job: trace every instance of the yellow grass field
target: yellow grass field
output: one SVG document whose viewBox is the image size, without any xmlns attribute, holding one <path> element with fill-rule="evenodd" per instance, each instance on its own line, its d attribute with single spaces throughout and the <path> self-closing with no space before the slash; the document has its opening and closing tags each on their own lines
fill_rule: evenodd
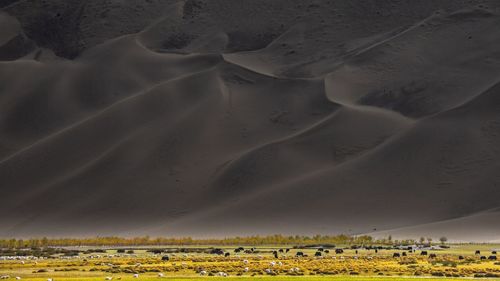
<svg viewBox="0 0 500 281">
<path fill-rule="evenodd" d="M 489 257 L 492 250 L 499 247 L 494 245 L 453 245 L 450 249 L 440 250 L 429 250 L 427 256 L 421 255 L 420 251 L 412 252 L 400 250 L 367 250 L 363 249 L 357 250 L 345 249 L 343 254 L 336 254 L 333 249 L 329 249 L 329 253 L 321 252 L 321 256 L 314 256 L 318 249 L 292 249 L 288 252 L 278 253 L 278 258 L 272 253 L 280 247 L 258 247 L 251 253 L 234 253 L 235 246 L 221 249 L 230 256 L 191 252 L 188 247 L 178 251 L 170 249 L 170 253 L 155 254 L 145 249 L 134 249 L 133 252 L 119 253 L 115 250 L 107 250 L 94 253 L 90 251 L 73 257 L 61 256 L 41 259 L 21 258 L 12 258 L 0 261 L 0 276 L 7 276 L 13 280 L 18 276 L 23 280 L 106 280 L 107 276 L 113 280 L 159 280 L 164 277 L 173 280 L 217 279 L 236 280 L 256 279 L 261 280 L 353 280 L 357 281 L 372 280 L 398 280 L 412 278 L 425 278 L 425 280 L 460 279 L 469 278 L 500 278 L 500 261 L 480 259 L 482 255 Z M 404 251 L 407 256 L 393 257 L 394 252 L 402 255 Z M 303 252 L 305 257 L 296 257 L 297 252 Z M 480 255 L 475 255 L 475 249 L 482 250 Z M 169 260 L 162 260 L 163 256 L 168 256 Z M 429 257 L 435 253 L 435 258 Z"/>
</svg>

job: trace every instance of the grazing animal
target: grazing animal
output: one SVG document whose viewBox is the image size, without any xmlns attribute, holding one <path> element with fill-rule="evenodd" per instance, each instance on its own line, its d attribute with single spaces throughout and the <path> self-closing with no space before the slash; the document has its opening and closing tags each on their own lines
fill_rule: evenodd
<svg viewBox="0 0 500 281">
<path fill-rule="evenodd" d="M 297 258 L 299 256 L 304 256 L 304 253 L 302 252 L 297 252 L 296 254 Z"/>
<path fill-rule="evenodd" d="M 407 256 L 407 253 L 406 252 L 402 252 L 402 256 Z"/>
<path fill-rule="evenodd" d="M 244 253 L 246 254 L 250 254 L 253 252 L 250 250 L 245 250 Z"/>
<path fill-rule="evenodd" d="M 476 250 L 475 253 L 475 255 L 480 255 L 481 254 L 480 250 Z"/>
<path fill-rule="evenodd" d="M 287 248 L 285 252 L 287 253 L 291 250 Z"/>
<path fill-rule="evenodd" d="M 431 253 L 429 256 L 429 258 L 435 258 L 438 256 L 435 254 Z"/>
<path fill-rule="evenodd" d="M 219 272 L 218 275 L 222 277 L 226 277 L 229 275 L 227 273 L 223 272 Z"/>
<path fill-rule="evenodd" d="M 486 260 L 486 256 L 481 256 L 480 259 L 482 260 Z"/>
<path fill-rule="evenodd" d="M 208 273 L 204 270 L 202 270 L 201 272 L 200 270 L 200 275 L 203 276 L 207 274 Z"/>
<path fill-rule="evenodd" d="M 428 252 L 426 251 L 421 251 L 421 255 L 428 255 Z"/>
<path fill-rule="evenodd" d="M 213 249 L 209 252 L 212 254 L 222 255 L 224 254 L 223 250 L 219 248 L 214 248 L 216 249 Z"/>
<path fill-rule="evenodd" d="M 246 272 L 250 271 L 249 270 L 249 267 L 245 267 L 244 270 Z"/>
<path fill-rule="evenodd" d="M 343 249 L 336 249 L 335 252 L 336 254 L 340 254 L 344 253 Z"/>
<path fill-rule="evenodd" d="M 487 258 L 490 260 L 497 260 L 497 257 L 493 255 L 492 255 Z"/>
<path fill-rule="evenodd" d="M 225 257 L 229 257 L 230 255 L 230 253 L 225 253 L 224 255 Z"/>
<path fill-rule="evenodd" d="M 164 274 L 162 273 L 158 273 L 158 277 L 162 278 L 163 276 L 164 278 Z"/>
<path fill-rule="evenodd" d="M 319 251 L 321 252 L 325 250 L 322 248 L 318 248 L 318 252 Z"/>
<path fill-rule="evenodd" d="M 355 254 L 358 254 L 358 250 L 355 250 Z"/>
<path fill-rule="evenodd" d="M 279 253 L 283 253 L 285 251 L 283 249 L 279 249 Z"/>
<path fill-rule="evenodd" d="M 134 273 L 133 278 L 139 278 L 139 274 L 135 274 Z"/>
<path fill-rule="evenodd" d="M 273 251 L 273 256 L 276 258 L 278 258 L 278 252 L 277 251 Z"/>
<path fill-rule="evenodd" d="M 393 256 L 393 258 L 399 258 L 401 256 L 400 253 L 394 253 Z"/>
<path fill-rule="evenodd" d="M 169 259 L 169 256 L 163 256 L 162 259 L 162 261 L 169 261 L 170 257 Z"/>
<path fill-rule="evenodd" d="M 328 254 L 329 253 L 331 252 L 327 249 L 328 250 L 324 250 L 324 252 Z"/>
<path fill-rule="evenodd" d="M 378 249 L 375 249 L 375 253 L 378 253 Z"/>
<path fill-rule="evenodd" d="M 47 279 L 47 281 L 54 281 L 52 280 L 54 279 L 51 278 Z"/>
<path fill-rule="evenodd" d="M 8 279 L 11 277 L 8 275 L 2 275 L 4 276 L 0 276 L 0 279 Z"/>
<path fill-rule="evenodd" d="M 459 258 L 458 256 L 459 260 L 463 260 L 464 258 L 464 256 L 459 256 Z"/>
<path fill-rule="evenodd" d="M 105 277 L 105 280 L 112 280 L 114 278 L 110 277 Z"/>
<path fill-rule="evenodd" d="M 492 251 L 491 254 L 496 255 L 497 253 L 497 251 Z"/>
<path fill-rule="evenodd" d="M 316 257 L 318 257 L 322 256 L 322 253 L 319 251 L 318 250 L 315 254 Z"/>
<path fill-rule="evenodd" d="M 22 278 L 18 276 L 14 278 L 17 280 L 21 280 Z"/>
</svg>

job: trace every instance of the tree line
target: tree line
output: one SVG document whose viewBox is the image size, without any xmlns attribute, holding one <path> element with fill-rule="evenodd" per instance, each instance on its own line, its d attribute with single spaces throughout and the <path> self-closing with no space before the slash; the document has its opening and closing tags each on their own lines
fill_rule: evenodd
<svg viewBox="0 0 500 281">
<path fill-rule="evenodd" d="M 189 237 L 178 238 L 152 237 L 147 236 L 130 238 L 118 237 L 69 238 L 47 238 L 15 239 L 0 239 L 0 248 L 34 248 L 41 247 L 102 246 L 189 246 L 202 245 L 207 246 L 211 245 L 218 246 L 240 245 L 244 246 L 281 245 L 324 245 L 328 244 L 339 245 L 360 245 L 383 244 L 391 244 L 397 241 L 394 241 L 385 239 L 381 240 L 375 240 L 370 236 L 365 235 L 361 236 L 337 235 L 333 236 L 327 235 L 303 236 L 299 235 L 292 236 L 278 235 L 259 236 L 259 235 L 243 237 L 215 238 L 196 239 Z"/>
</svg>

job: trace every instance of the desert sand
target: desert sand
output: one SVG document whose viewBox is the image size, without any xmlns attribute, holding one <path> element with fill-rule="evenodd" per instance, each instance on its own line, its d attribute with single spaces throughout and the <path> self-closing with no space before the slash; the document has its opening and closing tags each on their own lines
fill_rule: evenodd
<svg viewBox="0 0 500 281">
<path fill-rule="evenodd" d="M 452 241 L 499 241 L 500 175 L 500 5 L 499 1 L 429 1 L 203 0 L 88 0 L 51 0 L 43 1 L 0 1 L 0 236 L 191 235 L 197 237 L 279 233 L 286 234 L 323 234 L 332 233 L 388 235 L 411 237 L 446 235 Z"/>
</svg>

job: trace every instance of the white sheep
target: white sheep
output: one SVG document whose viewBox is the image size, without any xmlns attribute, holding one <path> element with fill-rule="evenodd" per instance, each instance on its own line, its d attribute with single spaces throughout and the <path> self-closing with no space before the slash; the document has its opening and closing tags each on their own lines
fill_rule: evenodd
<svg viewBox="0 0 500 281">
<path fill-rule="evenodd" d="M 243 259 L 243 263 L 248 264 L 249 262 L 249 261 L 245 259 L 244 261 Z"/>
<path fill-rule="evenodd" d="M 112 280 L 114 278 L 110 277 L 105 277 L 105 280 Z"/>
<path fill-rule="evenodd" d="M 21 280 L 22 278 L 18 276 L 16 276 L 15 279 L 17 280 Z"/>
<path fill-rule="evenodd" d="M 219 272 L 218 275 L 222 277 L 226 277 L 229 275 L 227 273 L 223 272 Z"/>
<path fill-rule="evenodd" d="M 162 273 L 158 273 L 158 277 L 162 278 L 163 276 L 164 278 L 164 274 Z"/>
<path fill-rule="evenodd" d="M 208 273 L 204 270 L 202 270 L 201 272 L 200 270 L 200 275 L 203 276 L 207 274 Z"/>
<path fill-rule="evenodd" d="M 249 270 L 249 267 L 245 267 L 244 270 L 246 272 L 250 271 Z"/>
<path fill-rule="evenodd" d="M 134 273 L 133 278 L 139 278 L 139 274 L 135 274 Z"/>
</svg>

